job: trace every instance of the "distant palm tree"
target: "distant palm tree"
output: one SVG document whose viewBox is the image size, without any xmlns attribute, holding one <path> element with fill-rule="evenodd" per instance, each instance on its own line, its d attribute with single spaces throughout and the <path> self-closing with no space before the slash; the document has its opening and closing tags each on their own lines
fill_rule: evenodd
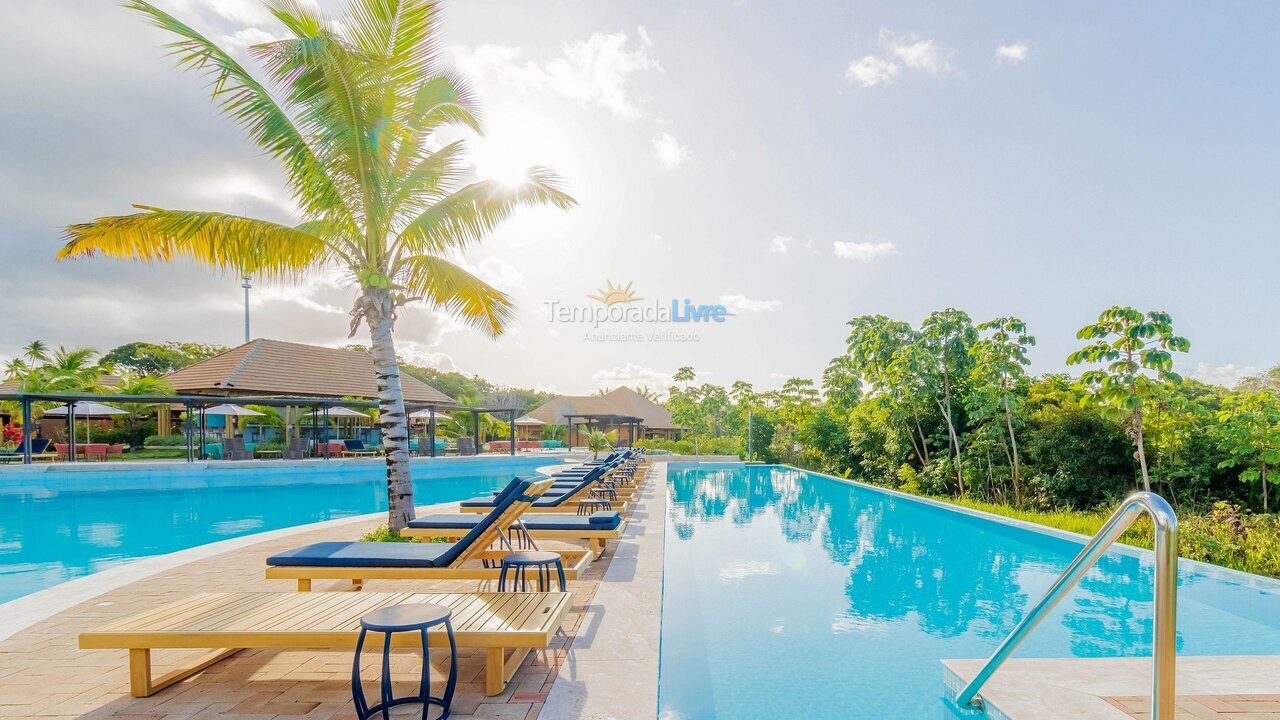
<svg viewBox="0 0 1280 720">
<path fill-rule="evenodd" d="M 390 528 L 402 529 L 413 516 L 406 413 L 392 333 L 398 307 L 420 300 L 443 309 L 492 335 L 500 334 L 513 316 L 513 300 L 442 256 L 477 243 L 522 204 L 569 208 L 576 202 L 560 189 L 557 176 L 543 167 L 531 167 L 522 182 L 511 184 L 488 180 L 464 184 L 463 141 L 433 145 L 433 132 L 446 125 L 458 125 L 480 130 L 468 91 L 438 67 L 438 6 L 433 0 L 352 0 L 348 16 L 334 23 L 300 0 L 276 0 L 267 6 L 292 37 L 251 47 L 277 91 L 273 93 L 226 52 L 191 28 L 144 0 L 131 0 L 125 5 L 178 38 L 167 47 L 181 66 L 209 76 L 214 104 L 285 168 L 303 223 L 292 226 L 218 212 L 171 210 L 138 205 L 140 212 L 68 227 L 60 259 L 101 254 L 144 261 L 190 259 L 228 271 L 270 278 L 294 278 L 323 267 L 339 267 L 359 292 L 352 311 L 351 334 L 368 322 L 386 454 Z"/>
<path fill-rule="evenodd" d="M 115 388 L 115 394 L 126 396 L 166 396 L 175 394 L 173 386 L 163 377 L 156 375 L 135 374 L 122 377 L 120 382 Z M 135 449 L 143 445 L 143 438 L 137 437 L 135 431 L 137 419 L 150 415 L 155 403 L 115 403 L 119 407 L 129 413 L 125 416 L 130 446 Z"/>
<path fill-rule="evenodd" d="M 33 341 L 26 346 L 22 356 L 5 363 L 3 379 L 17 383 L 19 392 L 36 393 L 94 393 L 103 391 L 101 380 L 106 371 L 96 360 L 98 354 L 96 350 L 84 347 L 68 348 L 61 346 L 51 354 L 43 341 Z M 31 404 L 35 420 L 43 415 L 43 411 L 61 404 L 53 401 L 38 401 Z M 0 405 L 9 414 L 20 412 L 20 404 L 15 401 L 6 401 Z"/>
</svg>

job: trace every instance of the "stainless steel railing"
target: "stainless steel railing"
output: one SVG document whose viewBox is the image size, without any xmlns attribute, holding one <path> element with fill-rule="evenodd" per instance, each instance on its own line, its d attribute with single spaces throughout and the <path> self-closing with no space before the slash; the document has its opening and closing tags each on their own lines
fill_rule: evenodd
<svg viewBox="0 0 1280 720">
<path fill-rule="evenodd" d="M 1071 563 L 1042 598 L 1015 628 L 957 697 L 957 705 L 982 704 L 977 694 L 1002 664 L 1142 513 L 1150 514 L 1155 527 L 1155 565 L 1152 711 L 1151 720 L 1175 720 L 1176 610 L 1178 545 L 1176 515 L 1168 503 L 1160 496 L 1150 492 L 1137 492 L 1127 498 Z"/>
</svg>

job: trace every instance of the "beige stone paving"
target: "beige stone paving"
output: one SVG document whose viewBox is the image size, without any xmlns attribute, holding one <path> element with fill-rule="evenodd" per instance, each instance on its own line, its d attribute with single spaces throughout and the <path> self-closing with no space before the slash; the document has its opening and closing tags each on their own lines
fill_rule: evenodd
<svg viewBox="0 0 1280 720">
<path fill-rule="evenodd" d="M 1280 695 L 1223 695 L 1219 696 L 1177 696 L 1175 720 L 1280 720 Z M 1132 718 L 1148 718 L 1151 711 L 1151 702 L 1149 697 L 1124 696 L 1103 698 L 1109 703 Z"/>
<path fill-rule="evenodd" d="M 351 657 L 349 651 L 309 651 L 244 650 L 201 673 L 145 699 L 128 696 L 127 652 L 122 650 L 79 650 L 77 644 L 78 633 L 203 590 L 291 591 L 290 581 L 267 581 L 263 576 L 266 556 L 299 545 L 327 539 L 354 538 L 375 524 L 362 521 L 346 526 L 272 540 L 180 566 L 107 593 L 48 618 L 0 643 L 0 718 L 156 720 L 342 720 L 355 717 L 350 692 Z M 459 677 L 452 715 L 480 720 L 532 720 L 537 717 L 618 543 L 610 540 L 605 556 L 569 587 L 575 597 L 570 616 L 549 650 L 530 653 L 501 696 L 485 697 L 483 651 L 465 650 L 459 652 Z M 465 592 L 496 589 L 491 584 L 472 581 L 368 581 L 364 587 L 371 591 L 424 591 Z M 397 652 L 392 664 L 397 694 L 413 692 L 421 661 L 412 652 Z M 158 676 L 180 661 L 208 651 L 155 650 L 155 671 Z M 378 654 L 368 653 L 362 665 L 370 693 L 378 673 Z M 315 591 L 348 589 L 344 582 L 316 582 Z M 447 670 L 448 654 L 432 652 L 433 667 Z"/>
</svg>

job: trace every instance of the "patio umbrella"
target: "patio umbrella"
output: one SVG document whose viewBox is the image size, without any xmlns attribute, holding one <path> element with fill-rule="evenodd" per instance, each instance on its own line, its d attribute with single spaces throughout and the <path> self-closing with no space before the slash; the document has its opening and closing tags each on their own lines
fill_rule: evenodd
<svg viewBox="0 0 1280 720">
<path fill-rule="evenodd" d="M 413 412 L 409 416 L 410 418 L 419 419 L 428 419 L 431 417 L 431 413 L 430 409 L 424 409 Z M 452 419 L 446 414 L 437 412 L 434 417 L 436 418 L 437 422 L 446 422 Z"/>
<path fill-rule="evenodd" d="M 207 408 L 203 411 L 205 415 L 219 415 L 231 417 L 241 417 L 264 416 L 264 413 L 250 409 L 246 407 L 234 404 L 223 404 Z M 229 422 L 228 424 L 228 437 L 233 437 Z M 203 442 L 204 433 L 202 425 L 201 437 Z"/>
<path fill-rule="evenodd" d="M 117 415 L 128 414 L 128 411 L 112 406 L 92 401 L 80 401 L 75 403 L 75 417 L 105 417 Z M 62 417 L 68 414 L 68 405 L 47 410 L 43 415 L 47 416 Z"/>
<path fill-rule="evenodd" d="M 545 422 L 530 416 L 523 416 L 515 420 L 513 424 L 520 425 L 545 425 Z"/>
<path fill-rule="evenodd" d="M 327 412 L 329 418 L 337 417 L 341 417 L 360 418 L 368 420 L 370 416 L 352 409 L 340 406 L 329 407 Z M 314 411 L 306 414 L 309 415 L 315 414 L 318 415 L 323 415 L 323 411 Z"/>
<path fill-rule="evenodd" d="M 370 416 L 364 413 L 342 406 L 333 406 L 328 408 L 327 414 L 328 418 L 353 418 L 361 420 L 371 420 Z M 302 417 L 324 417 L 324 411 L 312 411 Z M 355 436 L 353 421 L 353 426 L 352 435 Z"/>
<path fill-rule="evenodd" d="M 207 415 L 240 416 L 264 416 L 264 413 L 241 406 L 233 404 L 223 404 L 207 408 L 203 411 Z"/>
<path fill-rule="evenodd" d="M 74 425 L 75 417 L 90 418 L 98 418 L 129 414 L 128 411 L 112 406 L 92 401 L 81 401 L 75 403 L 74 413 L 71 418 L 71 433 L 74 433 Z M 47 417 L 67 417 L 69 406 L 66 405 L 48 410 L 43 414 Z M 87 441 L 91 441 L 91 424 L 87 429 Z"/>
</svg>

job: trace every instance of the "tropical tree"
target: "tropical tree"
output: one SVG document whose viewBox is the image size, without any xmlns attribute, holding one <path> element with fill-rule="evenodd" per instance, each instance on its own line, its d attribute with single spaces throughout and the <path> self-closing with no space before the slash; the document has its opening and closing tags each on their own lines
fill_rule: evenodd
<svg viewBox="0 0 1280 720">
<path fill-rule="evenodd" d="M 684 383 L 686 392 L 689 388 L 689 383 L 696 379 L 696 371 L 690 366 L 682 366 L 673 374 L 673 381 L 680 383 Z"/>
<path fill-rule="evenodd" d="M 139 374 L 124 376 L 115 388 L 115 394 L 125 396 L 167 396 L 175 394 L 174 388 L 167 380 L 156 375 Z M 144 438 L 139 437 L 136 429 L 137 420 L 149 416 L 156 404 L 128 402 L 115 404 L 128 413 L 125 418 L 130 446 L 136 448 L 141 446 Z"/>
<path fill-rule="evenodd" d="M 1009 440 L 1011 475 L 1015 505 L 1021 507 L 1023 500 L 1019 454 L 1014 425 L 1015 410 L 1022 400 L 1018 391 L 1026 377 L 1026 368 L 1030 362 L 1027 356 L 1028 347 L 1035 345 L 1035 338 L 1028 334 L 1025 323 L 1018 318 L 1006 317 L 979 324 L 976 329 L 982 336 L 970 347 L 974 362 L 971 372 L 973 388 L 967 399 L 970 412 L 974 420 L 980 422 L 998 415 L 1003 417 Z"/>
<path fill-rule="evenodd" d="M 1102 407 L 1105 415 L 1124 423 L 1126 433 L 1136 448 L 1135 456 L 1140 466 L 1144 490 L 1151 488 L 1144 442 L 1143 409 L 1156 383 L 1179 384 L 1183 378 L 1173 370 L 1173 352 L 1187 352 L 1191 346 L 1187 339 L 1174 334 L 1171 315 L 1161 311 L 1142 312 L 1130 307 L 1114 306 L 1100 314 L 1097 322 L 1086 326 L 1077 333 L 1078 338 L 1094 341 L 1067 357 L 1067 364 L 1104 363 L 1103 368 L 1083 372 L 1079 381 L 1088 392 L 1090 399 Z"/>
<path fill-rule="evenodd" d="M 167 342 L 162 345 L 145 342 L 132 342 L 116 347 L 102 356 L 101 362 L 115 368 L 129 370 L 148 375 L 162 375 L 170 373 L 226 351 L 227 347 L 191 342 Z"/>
<path fill-rule="evenodd" d="M 967 313 L 950 308 L 932 313 L 922 324 L 918 340 L 906 349 L 903 363 L 911 374 L 922 379 L 926 387 L 942 414 L 955 457 L 958 487 L 961 497 L 965 494 L 962 453 L 955 412 L 956 399 L 964 396 L 960 385 L 967 380 L 972 361 L 970 349 L 978 336 Z"/>
<path fill-rule="evenodd" d="M 616 441 L 617 437 L 616 431 L 611 431 L 608 433 L 598 430 L 592 430 L 589 434 L 586 440 L 586 448 L 593 452 L 593 459 L 597 459 L 600 452 L 612 449 L 613 445 Z"/>
<path fill-rule="evenodd" d="M 903 425 L 921 467 L 930 464 L 928 440 L 922 425 L 922 415 L 926 412 L 923 381 L 915 366 L 901 361 L 918 338 L 916 331 L 907 323 L 890 319 L 883 315 L 855 317 L 847 323 L 851 329 L 846 341 L 849 370 L 868 384 L 872 392 L 885 398 L 883 407 L 891 419 Z"/>
<path fill-rule="evenodd" d="M 1219 422 L 1218 431 L 1229 457 L 1219 464 L 1219 468 L 1244 467 L 1239 477 L 1242 482 L 1259 482 L 1261 486 L 1263 512 L 1269 511 L 1269 471 L 1280 463 L 1280 399 L 1268 389 L 1237 393 L 1227 397 L 1217 415 Z"/>
<path fill-rule="evenodd" d="M 520 205 L 549 205 L 565 209 L 575 204 L 550 170 L 534 166 L 518 184 L 485 179 L 464 185 L 464 141 L 436 144 L 435 131 L 451 125 L 481 130 L 472 99 L 438 64 L 438 4 L 433 0 L 351 0 L 346 17 L 335 23 L 299 0 L 276 0 L 267 6 L 290 36 L 251 47 L 268 80 L 260 81 L 227 52 L 184 23 L 144 0 L 130 0 L 126 5 L 177 38 L 167 46 L 180 65 L 209 77 L 212 101 L 264 151 L 283 165 L 302 221 L 292 226 L 231 214 L 138 206 L 140 212 L 69 226 L 59 259 L 101 255 L 147 261 L 189 259 L 227 271 L 272 279 L 290 279 L 326 267 L 338 267 L 358 291 L 351 314 L 351 335 L 367 322 L 377 384 L 383 442 L 386 449 L 390 528 L 402 529 L 413 516 L 407 421 L 392 329 L 398 310 L 423 300 L 494 336 L 502 332 L 514 313 L 512 299 L 444 257 L 477 243 Z"/>
</svg>

